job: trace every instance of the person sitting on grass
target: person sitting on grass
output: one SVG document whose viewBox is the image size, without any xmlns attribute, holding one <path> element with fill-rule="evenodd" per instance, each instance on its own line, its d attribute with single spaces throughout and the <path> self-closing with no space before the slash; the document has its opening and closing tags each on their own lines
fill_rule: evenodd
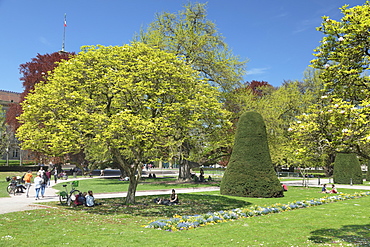
<svg viewBox="0 0 370 247">
<path fill-rule="evenodd" d="M 176 194 L 174 189 L 172 189 L 172 193 L 170 197 L 170 203 L 171 205 L 175 205 L 179 203 L 179 200 L 177 194 Z"/>
<path fill-rule="evenodd" d="M 99 205 L 101 205 L 101 203 L 96 203 L 93 195 L 93 193 L 90 189 L 90 191 L 88 191 L 88 193 L 85 197 L 86 204 L 84 204 L 88 207 L 91 207 Z"/>
<path fill-rule="evenodd" d="M 334 184 L 332 186 L 332 191 L 331 189 L 330 193 L 338 193 L 336 188 Z"/>
<path fill-rule="evenodd" d="M 88 191 L 88 193 L 85 198 L 86 204 L 87 207 L 91 207 L 95 206 L 94 195 L 93 197 L 93 193 L 90 189 L 90 191 Z"/>
<path fill-rule="evenodd" d="M 282 185 L 283 191 L 288 191 L 288 189 L 287 185 L 283 184 Z"/>
<path fill-rule="evenodd" d="M 157 198 L 153 200 L 154 202 L 154 203 L 162 205 L 166 205 L 168 206 L 170 205 L 170 201 L 167 199 Z"/>
<path fill-rule="evenodd" d="M 326 187 L 328 185 L 324 184 L 322 188 L 321 193 L 329 193 L 329 192 Z"/>
</svg>

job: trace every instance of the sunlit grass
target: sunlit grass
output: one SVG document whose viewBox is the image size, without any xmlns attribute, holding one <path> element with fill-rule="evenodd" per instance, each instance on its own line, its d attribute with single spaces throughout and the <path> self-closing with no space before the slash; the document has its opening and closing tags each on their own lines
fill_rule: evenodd
<svg viewBox="0 0 370 247">
<path fill-rule="evenodd" d="M 178 214 L 184 215 L 248 206 L 255 204 L 261 205 L 279 202 L 283 203 L 321 197 L 325 195 L 317 192 L 319 188 L 307 188 L 291 187 L 285 197 L 279 198 L 245 198 L 222 196 L 216 192 L 204 193 L 180 194 L 181 205 L 169 206 L 153 204 L 152 199 L 156 196 L 137 197 L 137 205 L 124 205 L 123 199 L 98 199 L 103 205 L 92 208 L 59 206 L 57 202 L 49 204 L 53 208 L 47 209 L 12 213 L 0 215 L 0 246 L 28 246 L 31 242 L 41 246 L 86 246 L 192 246 L 196 245 L 205 246 L 370 246 L 369 228 L 369 217 L 370 197 L 339 202 L 274 214 L 237 220 L 179 232 L 169 232 L 143 228 L 142 226 L 153 220 Z M 350 194 L 357 190 L 348 190 Z M 30 231 L 31 227 L 38 231 Z"/>
</svg>

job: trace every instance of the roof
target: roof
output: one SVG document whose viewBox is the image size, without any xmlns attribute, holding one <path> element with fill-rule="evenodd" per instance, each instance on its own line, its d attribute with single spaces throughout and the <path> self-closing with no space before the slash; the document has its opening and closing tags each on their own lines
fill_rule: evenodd
<svg viewBox="0 0 370 247">
<path fill-rule="evenodd" d="M 11 102 L 19 103 L 20 99 L 20 93 L 13 92 L 4 90 L 0 90 L 0 101 Z"/>
</svg>

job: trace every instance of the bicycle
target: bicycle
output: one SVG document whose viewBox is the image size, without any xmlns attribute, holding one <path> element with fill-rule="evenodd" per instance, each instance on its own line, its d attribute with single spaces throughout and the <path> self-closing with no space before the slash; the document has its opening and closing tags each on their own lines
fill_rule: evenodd
<svg viewBox="0 0 370 247">
<path fill-rule="evenodd" d="M 7 191 L 10 195 L 11 194 L 15 195 L 17 190 L 17 185 L 13 183 L 9 183 L 9 185 L 7 187 Z"/>
<path fill-rule="evenodd" d="M 73 205 L 73 204 L 76 199 L 76 195 L 77 195 L 81 192 L 78 190 L 74 188 L 78 187 L 79 182 L 77 181 L 73 181 L 69 183 L 68 184 L 71 184 L 71 189 L 68 193 L 67 186 L 68 185 L 66 184 L 62 185 L 65 189 L 65 191 L 60 191 L 59 194 L 59 200 L 62 205 L 66 205 L 70 206 Z"/>
</svg>

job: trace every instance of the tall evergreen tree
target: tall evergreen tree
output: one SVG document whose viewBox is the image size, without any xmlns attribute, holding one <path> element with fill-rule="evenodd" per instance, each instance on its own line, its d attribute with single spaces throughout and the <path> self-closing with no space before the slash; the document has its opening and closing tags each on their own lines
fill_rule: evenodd
<svg viewBox="0 0 370 247">
<path fill-rule="evenodd" d="M 238 123 L 233 150 L 229 163 L 222 180 L 220 190 L 222 195 L 228 195 L 250 197 L 261 197 L 266 198 L 283 196 L 283 191 L 279 181 L 274 170 L 271 159 L 267 140 L 266 129 L 262 116 L 258 113 L 254 112 L 248 112 L 241 115 Z"/>
<path fill-rule="evenodd" d="M 333 176 L 334 180 L 334 183 L 343 184 L 350 184 L 351 182 L 354 184 L 363 184 L 363 180 L 362 175 L 361 166 L 356 154 L 352 153 L 338 153 L 336 156 L 334 166 L 334 172 Z"/>
</svg>

